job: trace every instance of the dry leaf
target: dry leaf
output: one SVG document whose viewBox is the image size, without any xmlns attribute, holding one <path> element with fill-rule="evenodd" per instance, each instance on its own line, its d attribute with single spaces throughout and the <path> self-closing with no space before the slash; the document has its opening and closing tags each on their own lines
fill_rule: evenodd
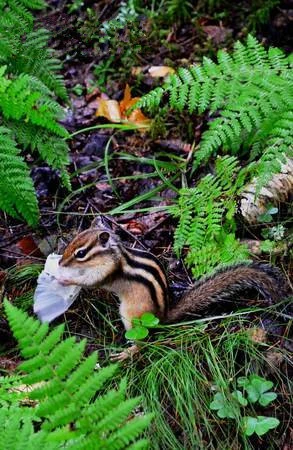
<svg viewBox="0 0 293 450">
<path fill-rule="evenodd" d="M 136 76 L 142 73 L 144 69 L 143 67 L 138 66 L 134 66 L 133 68 L 132 66 L 131 72 L 132 76 Z"/>
<path fill-rule="evenodd" d="M 133 112 L 129 115 L 128 120 L 129 122 L 147 128 L 150 126 L 151 120 L 146 117 L 139 108 L 132 111 Z"/>
<path fill-rule="evenodd" d="M 131 220 L 126 224 L 125 228 L 130 232 L 135 235 L 142 235 L 144 234 L 146 230 L 144 224 L 139 222 L 135 220 Z"/>
<path fill-rule="evenodd" d="M 131 92 L 130 88 L 128 84 L 127 83 L 124 91 L 124 95 L 123 99 L 119 102 L 121 114 L 123 114 L 131 107 L 135 105 L 140 98 L 141 97 L 136 97 L 132 98 L 131 96 Z"/>
<path fill-rule="evenodd" d="M 21 250 L 23 254 L 32 256 L 41 257 L 43 256 L 34 239 L 34 238 L 30 235 L 24 237 L 16 243 L 17 247 Z"/>
<path fill-rule="evenodd" d="M 151 120 L 146 117 L 138 107 L 138 109 L 134 109 L 129 116 L 126 115 L 126 111 L 130 108 L 134 106 L 140 98 L 141 97 L 131 97 L 131 91 L 129 85 L 127 84 L 124 91 L 124 96 L 120 103 L 120 110 L 123 118 L 127 121 L 136 125 L 144 126 L 146 128 L 150 126 Z"/>
<path fill-rule="evenodd" d="M 174 73 L 175 71 L 174 69 L 168 66 L 151 66 L 148 71 L 151 77 L 165 77 L 169 75 Z"/>
<path fill-rule="evenodd" d="M 102 117 L 100 116 L 107 118 L 109 121 L 118 123 L 121 122 L 121 118 L 122 120 L 119 104 L 116 100 L 107 100 L 101 99 L 100 102 L 99 107 L 96 113 L 97 118 L 98 117 Z"/>
<path fill-rule="evenodd" d="M 149 128 L 151 120 L 144 115 L 140 109 L 135 109 L 128 115 L 126 114 L 127 110 L 135 105 L 140 98 L 140 97 L 131 98 L 131 91 L 129 85 L 127 84 L 124 91 L 124 97 L 119 103 L 115 100 L 107 100 L 101 99 L 99 107 L 95 115 L 99 117 L 101 116 L 106 117 L 109 121 L 114 122 L 122 122 L 120 121 L 131 123 L 144 128 Z"/>
<path fill-rule="evenodd" d="M 254 328 L 247 330 L 251 340 L 252 341 L 256 343 L 265 343 L 267 339 L 266 340 L 267 336 L 266 330 L 262 329 L 264 328 L 259 328 L 255 327 Z"/>
<path fill-rule="evenodd" d="M 279 367 L 284 360 L 285 359 L 283 354 L 280 351 L 276 350 L 267 350 L 265 354 L 266 358 L 266 359 L 270 365 L 275 367 Z"/>
</svg>

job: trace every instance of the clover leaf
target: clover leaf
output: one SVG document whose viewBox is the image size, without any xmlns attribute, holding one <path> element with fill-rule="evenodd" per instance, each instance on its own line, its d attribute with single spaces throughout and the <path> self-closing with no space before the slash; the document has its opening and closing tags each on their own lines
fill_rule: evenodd
<svg viewBox="0 0 293 450">
<path fill-rule="evenodd" d="M 140 318 L 133 318 L 132 321 L 132 328 L 126 331 L 125 336 L 127 339 L 134 340 L 141 340 L 148 336 L 149 332 L 148 328 L 152 328 L 159 324 L 159 319 L 153 314 L 148 312 L 143 314 Z"/>
<path fill-rule="evenodd" d="M 278 426 L 280 422 L 277 418 L 271 417 L 260 416 L 254 417 L 247 416 L 243 418 L 243 422 L 242 423 L 245 435 L 250 436 L 254 433 L 255 433 L 259 436 L 261 436 L 268 432 L 270 429 L 274 429 Z"/>
<path fill-rule="evenodd" d="M 149 332 L 147 328 L 142 326 L 136 326 L 126 331 L 125 336 L 127 339 L 134 340 L 141 340 L 148 336 Z"/>
<path fill-rule="evenodd" d="M 243 427 L 245 435 L 250 436 L 255 432 L 255 430 L 257 422 L 257 418 L 248 416 L 244 417 L 243 418 Z"/>
<path fill-rule="evenodd" d="M 236 400 L 238 401 L 241 406 L 247 406 L 248 402 L 247 401 L 244 397 L 241 391 L 237 390 L 232 392 L 232 397 Z"/>
<path fill-rule="evenodd" d="M 217 413 L 218 417 L 223 418 L 235 418 L 237 415 L 237 410 L 236 406 L 229 403 L 227 399 L 225 398 L 223 394 L 218 392 L 214 395 L 214 399 L 213 400 L 210 404 L 210 409 L 213 410 L 217 410 Z"/>
<path fill-rule="evenodd" d="M 267 380 L 257 375 L 251 375 L 249 378 L 249 382 L 244 384 L 243 386 L 247 393 L 248 397 L 248 401 L 252 403 L 256 403 L 258 401 L 262 406 L 266 406 L 274 400 L 275 400 L 278 395 L 272 392 L 268 392 L 273 386 L 273 382 Z M 239 379 L 238 382 L 239 385 Z"/>
<path fill-rule="evenodd" d="M 156 327 L 159 323 L 159 319 L 153 314 L 149 312 L 145 312 L 147 313 L 142 314 L 141 318 L 140 318 L 142 326 L 149 328 L 151 328 Z"/>
<path fill-rule="evenodd" d="M 268 205 L 267 209 L 264 213 L 259 215 L 257 219 L 259 223 L 268 223 L 272 221 L 273 219 L 273 217 L 272 216 L 278 213 L 278 208 L 277 208 L 272 205 Z"/>
<path fill-rule="evenodd" d="M 267 406 L 273 401 L 277 398 L 277 394 L 272 392 L 267 392 L 269 393 L 263 393 L 260 398 L 259 401 L 260 405 L 265 406 Z"/>
<path fill-rule="evenodd" d="M 238 386 L 243 387 L 247 386 L 249 383 L 249 379 L 246 377 L 238 377 L 237 382 Z"/>
</svg>

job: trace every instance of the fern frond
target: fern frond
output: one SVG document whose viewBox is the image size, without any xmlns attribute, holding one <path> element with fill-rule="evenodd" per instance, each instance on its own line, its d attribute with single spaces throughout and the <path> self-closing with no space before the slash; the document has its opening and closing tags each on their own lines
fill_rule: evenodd
<svg viewBox="0 0 293 450">
<path fill-rule="evenodd" d="M 43 324 L 27 315 L 24 311 L 19 310 L 5 300 L 5 310 L 14 335 L 18 339 L 22 354 L 29 359 L 18 368 L 26 373 L 23 381 L 29 384 L 39 381 L 39 385 L 28 394 L 30 398 L 38 401 L 37 405 L 33 410 L 34 418 L 39 420 L 38 431 L 35 431 L 30 416 L 24 429 L 21 424 L 22 416 L 15 415 L 13 420 L 14 432 L 33 440 L 37 442 L 43 442 L 44 448 L 51 448 L 47 442 L 60 448 L 60 444 L 64 443 L 66 448 L 75 449 L 93 449 L 98 448 L 113 449 L 128 448 L 128 444 L 136 440 L 150 422 L 152 415 L 129 419 L 132 410 L 139 403 L 139 398 L 125 400 L 125 380 L 122 381 L 118 390 L 111 390 L 104 395 L 96 397 L 97 392 L 110 381 L 117 369 L 117 365 L 112 364 L 95 372 L 96 358 L 96 353 L 86 358 L 83 356 L 85 341 L 78 342 L 72 337 L 62 340 L 64 326 L 60 326 L 49 332 L 47 324 Z M 146 441 L 142 440 L 141 448 L 145 447 Z"/>
<path fill-rule="evenodd" d="M 233 217 L 236 207 L 235 197 L 244 182 L 244 173 L 240 170 L 236 157 L 225 156 L 216 160 L 216 175 L 209 174 L 202 178 L 195 188 L 186 188 L 181 190 L 177 204 L 169 210 L 175 217 L 179 217 L 179 223 L 174 235 L 174 247 L 178 255 L 185 244 L 189 249 L 186 259 L 187 264 L 192 268 L 193 274 L 197 277 L 210 272 L 219 264 L 239 262 L 248 258 L 248 253 L 246 247 L 242 246 L 232 232 L 234 225 Z"/>
<path fill-rule="evenodd" d="M 32 181 L 30 177 L 28 168 L 23 159 L 20 155 L 20 151 L 17 147 L 10 130 L 4 127 L 0 127 L 0 171 L 1 175 L 0 182 L 0 208 L 14 217 L 22 217 L 26 219 L 29 224 L 34 225 L 37 223 L 39 215 L 37 201 Z"/>
<path fill-rule="evenodd" d="M 41 28 L 33 30 L 34 19 L 28 8 L 39 9 L 44 6 L 43 2 L 35 0 L 32 2 L 20 0 L 5 0 L 0 6 L 1 17 L 0 18 L 0 38 L 1 42 L 0 51 L 0 62 L 8 65 L 11 72 L 17 75 L 25 73 L 35 77 L 42 81 L 46 86 L 58 96 L 63 99 L 67 99 L 67 95 L 64 83 L 63 76 L 56 74 L 61 68 L 61 63 L 56 57 L 53 51 L 48 46 L 48 41 L 51 34 L 46 30 Z"/>
<path fill-rule="evenodd" d="M 42 431 L 38 432 L 35 432 L 33 422 L 35 416 L 32 408 L 25 408 L 14 405 L 10 407 L 1 408 L 0 413 L 0 436 L 1 448 L 12 450 L 34 450 L 38 448 L 44 448 L 47 450 L 56 450 L 60 448 L 59 443 L 51 442 L 48 438 L 48 434 Z"/>
<path fill-rule="evenodd" d="M 272 48 L 267 51 L 253 36 L 249 35 L 245 44 L 237 42 L 233 51 L 230 55 L 222 50 L 218 52 L 217 63 L 205 57 L 201 65 L 193 65 L 189 68 L 179 69 L 177 74 L 171 75 L 162 88 L 157 88 L 141 98 L 136 107 L 155 108 L 164 96 L 168 97 L 170 107 L 182 111 L 187 108 L 190 113 L 195 112 L 202 113 L 207 110 L 216 115 L 209 123 L 209 128 L 203 133 L 199 148 L 195 155 L 194 167 L 196 168 L 215 154 L 222 148 L 227 152 L 236 153 L 243 147 L 248 151 L 256 142 L 260 153 L 265 153 L 271 147 L 270 140 L 274 138 L 277 127 L 273 127 L 269 130 L 266 125 L 269 120 L 273 123 L 278 121 L 283 114 L 292 114 L 293 94 L 293 78 L 290 66 L 290 57 L 285 57 L 281 50 Z M 278 133 L 288 140 L 287 149 L 281 140 L 274 139 L 274 147 L 279 147 L 280 152 L 287 153 L 292 143 L 289 127 L 280 121 L 281 128 Z M 265 138 L 260 141 L 262 134 Z"/>
<path fill-rule="evenodd" d="M 109 449 L 118 450 L 125 448 L 127 446 L 137 438 L 150 423 L 151 419 L 151 416 L 146 416 L 142 417 L 137 417 L 128 422 L 125 426 L 114 433 L 112 435 L 108 440 L 107 444 Z M 146 442 L 145 440 L 142 445 L 145 446 Z M 140 443 L 135 443 L 138 445 Z"/>
<path fill-rule="evenodd" d="M 63 99 L 67 99 L 67 95 L 64 83 L 63 77 L 55 74 L 62 68 L 61 63 L 57 58 L 53 56 L 53 52 L 48 47 L 48 42 L 50 34 L 47 30 L 41 28 L 27 34 L 25 41 L 20 44 L 19 53 L 17 57 L 11 62 L 12 66 L 12 70 L 16 73 L 26 73 L 38 78 L 52 91 L 58 96 Z"/>
<path fill-rule="evenodd" d="M 50 164 L 53 168 L 61 170 L 62 176 L 67 187 L 70 188 L 70 183 L 64 167 L 69 163 L 68 151 L 68 147 L 64 139 L 68 134 L 64 127 L 63 127 L 56 121 L 63 116 L 63 111 L 59 104 L 52 100 L 50 91 L 41 81 L 36 78 L 26 74 L 21 75 L 15 79 L 9 79 L 4 75 L 5 65 L 0 72 L 0 108 L 6 128 L 12 131 L 11 135 L 25 148 L 37 149 L 42 158 Z M 35 196 L 33 202 L 32 195 L 28 193 L 32 190 L 32 181 L 26 187 L 16 178 L 16 185 L 24 186 L 19 197 L 19 201 L 15 200 L 13 189 L 11 199 L 3 197 L 1 201 L 0 207 L 10 214 L 15 216 L 16 214 L 10 206 L 10 204 L 17 204 L 18 211 L 28 220 L 30 224 L 36 224 L 38 213 Z M 22 179 L 28 178 L 28 169 L 23 171 Z M 27 219 L 33 209 L 35 210 L 34 217 L 29 220 Z M 28 215 L 24 215 L 20 209 L 24 201 L 23 210 Z M 10 173 L 10 177 L 15 176 L 11 166 Z M 6 157 L 6 169 L 10 162 Z M 31 204 L 27 210 L 26 205 Z M 4 161 L 1 167 L 4 169 Z M 3 185 L 2 190 L 7 189 Z"/>
</svg>

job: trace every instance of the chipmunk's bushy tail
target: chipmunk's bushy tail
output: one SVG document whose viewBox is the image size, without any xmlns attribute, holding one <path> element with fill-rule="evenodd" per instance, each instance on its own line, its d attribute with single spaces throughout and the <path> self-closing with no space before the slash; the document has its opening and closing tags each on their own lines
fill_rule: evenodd
<svg viewBox="0 0 293 450">
<path fill-rule="evenodd" d="M 167 324 L 184 318 L 190 318 L 202 313 L 205 310 L 222 301 L 229 301 L 237 302 L 238 294 L 248 289 L 252 289 L 258 292 L 267 304 L 272 304 L 288 296 L 290 292 L 289 286 L 284 276 L 280 270 L 267 264 L 261 263 L 243 263 L 236 265 L 221 269 L 211 276 L 207 276 L 195 283 L 194 287 L 185 293 L 176 306 L 168 311 L 166 319 Z"/>
</svg>

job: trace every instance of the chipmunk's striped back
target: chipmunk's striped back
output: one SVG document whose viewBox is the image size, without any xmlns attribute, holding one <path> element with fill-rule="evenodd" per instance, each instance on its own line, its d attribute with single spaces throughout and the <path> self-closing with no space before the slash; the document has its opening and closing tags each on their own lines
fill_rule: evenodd
<svg viewBox="0 0 293 450">
<path fill-rule="evenodd" d="M 164 270 L 155 256 L 148 252 L 124 247 L 120 246 L 123 262 L 122 260 L 123 276 L 130 282 L 142 283 L 148 290 L 150 294 L 156 310 L 163 316 L 166 310 L 168 302 L 168 284 Z"/>
</svg>

